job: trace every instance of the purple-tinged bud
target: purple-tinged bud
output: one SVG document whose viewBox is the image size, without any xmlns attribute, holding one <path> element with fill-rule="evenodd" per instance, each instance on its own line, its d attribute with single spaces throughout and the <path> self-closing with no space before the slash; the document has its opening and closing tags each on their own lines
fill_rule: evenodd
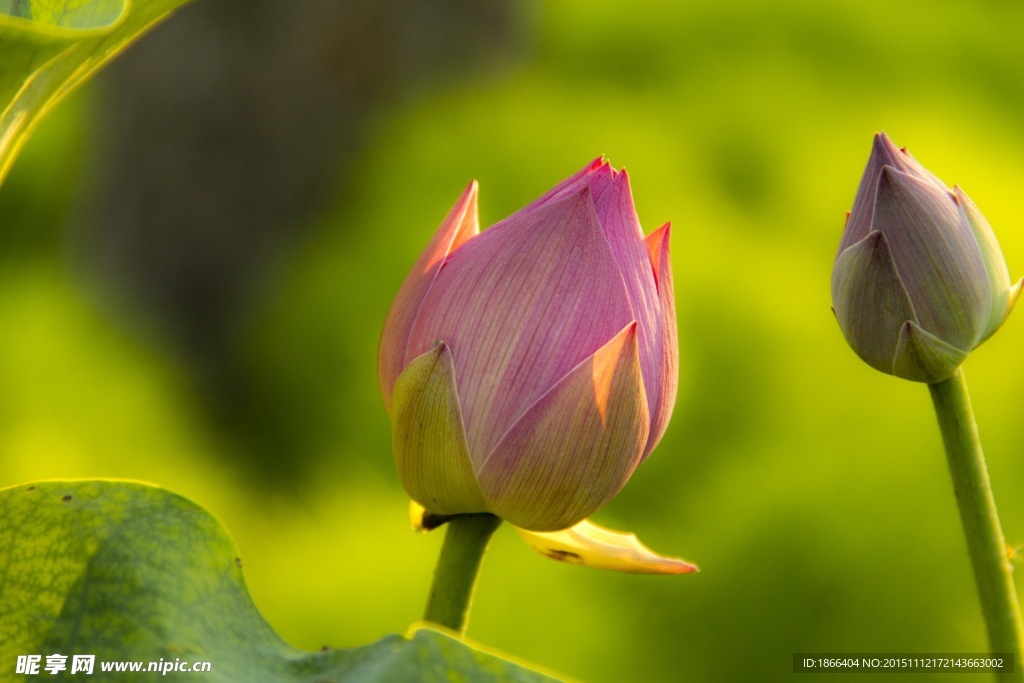
<svg viewBox="0 0 1024 683">
<path fill-rule="evenodd" d="M 843 234 L 832 277 L 833 307 L 843 334 L 854 351 L 873 368 L 910 380 L 932 383 L 949 378 L 969 354 L 1002 324 L 1020 292 L 1021 282 L 1013 285 L 992 228 L 968 197 L 957 186 L 950 190 L 905 150 L 897 148 L 883 132 L 875 136 L 874 145 Z"/>
</svg>

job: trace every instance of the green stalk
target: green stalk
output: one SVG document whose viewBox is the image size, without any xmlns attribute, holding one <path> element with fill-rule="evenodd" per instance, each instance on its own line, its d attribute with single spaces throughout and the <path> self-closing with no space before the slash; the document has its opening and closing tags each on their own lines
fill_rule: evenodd
<svg viewBox="0 0 1024 683">
<path fill-rule="evenodd" d="M 428 599 L 424 619 L 451 629 L 460 634 L 465 633 L 469 610 L 482 559 L 493 534 L 500 524 L 502 519 L 490 514 L 469 514 L 454 516 L 447 524 L 447 530 Z"/>
<path fill-rule="evenodd" d="M 955 493 L 987 630 L 991 653 L 1013 653 L 1015 674 L 1005 676 L 1005 680 L 1024 681 L 1024 666 L 1020 659 L 1024 646 L 1024 632 L 1008 550 L 999 521 L 964 374 L 961 368 L 949 379 L 929 386 L 942 434 Z"/>
</svg>

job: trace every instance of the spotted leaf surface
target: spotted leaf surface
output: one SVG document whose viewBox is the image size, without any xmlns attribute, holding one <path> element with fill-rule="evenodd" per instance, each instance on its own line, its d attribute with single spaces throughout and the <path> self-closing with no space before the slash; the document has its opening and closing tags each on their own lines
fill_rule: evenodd
<svg viewBox="0 0 1024 683">
<path fill-rule="evenodd" d="M 367 646 L 308 653 L 286 645 L 263 619 L 248 594 L 236 548 L 215 519 L 190 501 L 161 489 L 136 483 L 107 481 L 72 481 L 17 486 L 0 491 L 0 680 L 14 675 L 18 655 L 53 655 L 95 654 L 95 675 L 100 675 L 102 662 L 210 662 L 210 670 L 200 675 L 208 683 L 330 681 L 373 683 L 385 681 L 495 683 L 535 683 L 558 680 L 472 647 L 446 633 L 421 626 L 404 635 L 393 634 Z M 138 680 L 140 673 L 102 673 L 104 681 Z M 170 671 L 161 680 L 196 680 L 197 673 Z"/>
</svg>

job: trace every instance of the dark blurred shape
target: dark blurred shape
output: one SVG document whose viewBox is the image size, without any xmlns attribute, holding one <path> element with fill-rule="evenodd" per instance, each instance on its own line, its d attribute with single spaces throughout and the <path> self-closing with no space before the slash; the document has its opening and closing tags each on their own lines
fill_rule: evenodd
<svg viewBox="0 0 1024 683">
<path fill-rule="evenodd" d="M 251 318 L 270 293 L 289 258 L 313 230 L 320 212 L 335 204 L 355 169 L 351 163 L 371 132 L 374 118 L 427 85 L 440 85 L 513 63 L 523 50 L 526 23 L 521 4 L 497 0 L 375 0 L 280 2 L 268 0 L 199 0 L 178 13 L 118 61 L 102 76 L 103 103 L 96 117 L 98 146 L 85 218 L 74 230 L 74 253 L 118 308 L 175 345 L 194 368 L 204 395 L 234 424 L 245 426 L 245 397 L 258 379 L 246 376 L 238 346 Z M 267 463 L 280 462 L 268 452 Z"/>
</svg>

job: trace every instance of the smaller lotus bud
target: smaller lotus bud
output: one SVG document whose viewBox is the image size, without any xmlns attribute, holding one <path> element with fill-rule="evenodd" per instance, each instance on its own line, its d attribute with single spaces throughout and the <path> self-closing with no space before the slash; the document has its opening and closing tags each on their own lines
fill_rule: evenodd
<svg viewBox="0 0 1024 683">
<path fill-rule="evenodd" d="M 956 186 L 950 190 L 905 150 L 897 148 L 883 132 L 876 135 L 873 148 L 844 231 L 832 275 L 833 309 L 847 342 L 862 359 L 876 369 L 909 380 L 933 383 L 949 378 L 969 354 L 1002 324 L 1020 293 L 1022 282 L 1012 285 L 1005 261 L 991 227 L 972 201 Z"/>
</svg>

